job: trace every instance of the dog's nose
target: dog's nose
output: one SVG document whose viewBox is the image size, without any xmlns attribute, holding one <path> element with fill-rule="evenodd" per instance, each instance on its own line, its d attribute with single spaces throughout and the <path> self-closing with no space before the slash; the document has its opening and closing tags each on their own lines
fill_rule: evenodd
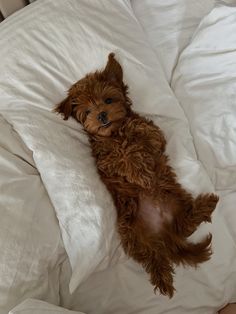
<svg viewBox="0 0 236 314">
<path fill-rule="evenodd" d="M 98 120 L 104 124 L 107 123 L 107 112 L 103 111 L 99 113 L 97 117 Z"/>
</svg>

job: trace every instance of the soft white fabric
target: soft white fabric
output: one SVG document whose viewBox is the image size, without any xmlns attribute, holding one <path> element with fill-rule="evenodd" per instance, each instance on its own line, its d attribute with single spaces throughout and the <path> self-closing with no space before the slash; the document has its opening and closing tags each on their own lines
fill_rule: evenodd
<svg viewBox="0 0 236 314">
<path fill-rule="evenodd" d="M 0 115 L 0 218 L 0 313 L 5 314 L 22 300 L 28 297 L 36 297 L 41 298 L 55 304 L 59 304 L 59 282 L 60 264 L 65 257 L 65 252 L 61 243 L 60 231 L 54 210 L 51 204 L 34 163 L 32 154 L 9 124 Z"/>
<path fill-rule="evenodd" d="M 87 72 L 104 66 L 110 51 L 115 51 L 124 68 L 125 78 L 131 89 L 131 97 L 134 101 L 136 109 L 153 117 L 163 127 L 169 143 L 168 150 L 182 182 L 195 194 L 201 191 L 211 191 L 212 187 L 207 175 L 197 160 L 187 122 L 183 112 L 168 86 L 156 57 L 149 48 L 144 35 L 127 1 L 90 0 L 90 1 L 63 0 L 58 1 L 41 1 L 34 4 L 35 11 L 29 7 L 22 14 L 21 19 L 16 18 L 2 26 L 0 36 L 7 41 L 0 53 L 4 63 L 0 64 L 1 101 L 1 109 L 6 119 L 11 122 L 26 144 L 33 152 L 35 162 L 57 213 L 65 245 L 73 270 L 72 278 L 70 283 L 71 291 L 93 271 L 102 269 L 119 258 L 122 253 L 116 250 L 119 244 L 115 226 L 116 217 L 114 207 L 109 194 L 99 179 L 86 137 L 79 124 L 72 120 L 66 122 L 51 112 L 56 103 L 64 98 L 66 89 Z M 4 38 L 6 31 L 9 35 Z M 160 115 L 159 119 L 153 115 Z"/>
<path fill-rule="evenodd" d="M 170 82 L 173 71 L 178 59 L 179 55 L 184 48 L 189 44 L 190 40 L 201 20 L 206 14 L 210 12 L 214 5 L 215 0 L 131 0 L 134 11 L 138 19 L 146 33 L 149 41 L 160 61 L 164 70 L 167 80 Z"/>
<path fill-rule="evenodd" d="M 38 300 L 32 299 L 27 299 L 19 305 L 10 311 L 9 314 L 85 314 L 85 313 L 74 311 L 67 310 L 57 306 Z"/>
<path fill-rule="evenodd" d="M 203 225 L 192 238 L 197 239 L 211 229 L 214 234 L 214 245 L 215 253 L 211 261 L 201 266 L 198 270 L 177 268 L 176 285 L 178 293 L 171 302 L 164 296 L 155 296 L 147 275 L 142 268 L 131 260 L 121 259 L 122 251 L 118 249 L 119 240 L 115 230 L 116 215 L 110 196 L 98 177 L 85 135 L 78 124 L 72 119 L 66 122 L 51 112 L 54 105 L 65 97 L 67 88 L 86 73 L 105 65 L 108 52 L 115 51 L 124 68 L 125 80 L 130 87 L 135 109 L 152 117 L 164 131 L 169 144 L 167 149 L 180 181 L 194 194 L 213 190 L 213 186 L 201 163 L 197 158 L 189 128 L 189 122 L 170 89 L 155 54 L 150 48 L 141 27 L 134 16 L 128 1 L 104 0 L 44 0 L 36 2 L 0 25 L 1 50 L 0 59 L 5 61 L 0 64 L 0 111 L 13 126 L 33 154 L 34 161 L 57 213 L 64 242 L 70 261 L 65 260 L 61 272 L 61 302 L 65 307 L 90 313 L 124 314 L 145 313 L 195 314 L 212 313 L 222 304 L 233 299 L 235 276 L 235 247 L 233 226 L 234 224 L 233 207 L 236 201 L 233 194 L 229 201 L 223 196 L 214 218 L 213 226 Z M 56 218 L 48 217 L 45 213 L 51 206 L 37 201 L 44 208 L 37 211 L 38 215 L 44 213 L 45 225 L 50 228 Z M 57 304 L 57 300 L 48 300 L 48 296 L 28 296 L 38 298 Z M 222 218 L 222 208 L 226 208 L 230 214 L 226 219 Z M 57 243 L 51 235 L 44 231 L 46 239 Z M 70 290 L 80 286 L 71 296 L 67 285 L 70 281 Z M 54 283 L 57 290 L 58 284 L 56 276 Z M 23 199 L 25 194 L 20 189 Z M 70 263 L 72 270 L 70 279 Z M 41 288 L 36 280 L 37 288 Z"/>
<path fill-rule="evenodd" d="M 173 78 L 172 85 L 175 92 L 178 97 L 187 117 L 191 122 L 190 126 L 199 158 L 204 165 L 213 183 L 218 190 L 223 190 L 236 191 L 236 105 L 235 105 L 236 93 L 236 0 L 235 5 L 227 6 L 223 2 L 210 13 L 202 22 L 191 44 L 186 49 L 181 56 Z"/>
</svg>

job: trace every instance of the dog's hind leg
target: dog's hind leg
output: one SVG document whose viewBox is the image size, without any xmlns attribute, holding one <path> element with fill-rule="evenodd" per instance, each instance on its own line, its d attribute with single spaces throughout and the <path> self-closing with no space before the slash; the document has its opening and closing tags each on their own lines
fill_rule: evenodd
<svg viewBox="0 0 236 314">
<path fill-rule="evenodd" d="M 120 232 L 122 246 L 126 254 L 139 263 L 150 276 L 150 281 L 154 288 L 155 294 L 158 289 L 162 295 L 167 295 L 171 298 L 173 295 L 175 290 L 173 284 L 173 277 L 174 273 L 173 262 L 169 258 L 169 257 L 166 253 L 166 249 L 165 244 L 162 240 L 157 237 L 153 238 L 144 237 L 145 232 L 147 236 L 148 231 L 138 227 L 132 228 L 134 227 L 129 228 L 127 225 L 127 228 L 122 228 L 122 232 Z"/>
<path fill-rule="evenodd" d="M 176 217 L 182 216 L 178 214 L 179 204 L 175 198 L 169 196 L 168 199 L 162 198 L 162 200 L 154 201 L 149 197 L 142 195 L 139 201 L 139 207 L 138 216 L 141 230 L 142 227 L 146 232 L 143 231 L 144 235 L 144 239 L 148 239 L 148 242 L 152 243 L 152 248 L 155 248 L 159 254 L 163 254 L 165 252 L 171 262 L 177 264 L 184 264 L 192 266 L 196 266 L 198 264 L 208 260 L 211 255 L 211 250 L 210 246 L 211 240 L 211 235 L 206 236 L 203 240 L 197 243 L 189 243 L 183 234 L 186 232 L 185 227 L 182 223 L 182 221 L 178 221 L 178 222 L 185 232 L 181 232 L 176 226 Z M 191 228 L 195 229 L 197 225 L 192 224 Z M 162 244 L 162 248 L 160 248 Z"/>
<path fill-rule="evenodd" d="M 138 200 L 130 199 L 120 199 L 118 204 L 126 207 L 118 211 L 118 231 L 120 235 L 122 247 L 127 255 L 142 265 L 145 270 L 150 276 L 150 281 L 154 287 L 154 291 L 159 290 L 161 294 L 167 295 L 172 298 L 174 292 L 173 279 L 174 270 L 173 268 L 173 264 L 166 252 L 166 243 L 160 238 L 157 235 L 153 230 L 139 215 L 139 213 Z"/>
<path fill-rule="evenodd" d="M 219 198 L 214 194 L 200 194 L 197 198 L 192 200 L 191 202 L 187 202 L 183 199 L 178 205 L 178 210 L 174 214 L 173 221 L 173 225 L 175 232 L 179 235 L 183 237 L 187 237 L 191 235 L 197 228 L 202 222 L 211 222 L 211 216 L 215 208 Z"/>
<path fill-rule="evenodd" d="M 160 161 L 159 167 L 163 170 L 159 174 L 157 171 L 156 196 L 156 200 L 162 200 L 162 202 L 172 216 L 172 220 L 171 224 L 174 232 L 178 235 L 183 237 L 187 237 L 191 235 L 197 228 L 202 222 L 210 222 L 212 213 L 214 210 L 218 201 L 218 196 L 211 194 L 203 194 L 199 195 L 196 199 L 181 186 L 178 182 L 175 174 L 170 166 L 166 164 L 164 157 Z"/>
</svg>

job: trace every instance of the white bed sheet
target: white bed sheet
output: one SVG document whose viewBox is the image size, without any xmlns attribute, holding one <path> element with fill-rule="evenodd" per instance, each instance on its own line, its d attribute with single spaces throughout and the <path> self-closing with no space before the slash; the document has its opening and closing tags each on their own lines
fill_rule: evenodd
<svg viewBox="0 0 236 314">
<path fill-rule="evenodd" d="M 27 299 L 10 311 L 9 314 L 86 314 L 81 312 L 68 310 L 58 306 L 53 305 L 44 301 L 42 301 L 35 299 Z"/>
<path fill-rule="evenodd" d="M 152 47 L 161 63 L 168 81 L 170 82 L 172 75 L 180 54 L 183 50 L 190 42 L 193 35 L 203 17 L 210 12 L 214 6 L 215 0 L 131 0 L 132 5 L 137 18 L 142 26 Z"/>
<path fill-rule="evenodd" d="M 192 42 L 185 50 L 180 57 L 172 82 L 172 86 L 191 124 L 191 131 L 198 154 L 199 158 L 204 165 L 213 183 L 217 190 L 236 191 L 236 108 L 235 104 L 236 94 L 236 26 L 236 0 L 233 5 L 227 5 L 222 1 L 211 13 L 204 18 L 193 38 Z"/>
<path fill-rule="evenodd" d="M 213 226 L 204 225 L 195 236 L 199 237 L 208 230 L 213 229 L 215 254 L 211 261 L 201 266 L 198 270 L 178 268 L 176 276 L 177 295 L 170 301 L 162 296 L 155 296 L 147 276 L 139 265 L 130 260 L 120 259 L 121 251 L 116 251 L 118 240 L 115 230 L 115 212 L 105 191 L 96 175 L 96 171 L 90 156 L 86 138 L 79 125 L 72 120 L 65 122 L 50 112 L 54 105 L 64 97 L 66 89 L 76 80 L 86 73 L 104 65 L 108 51 L 115 50 L 124 67 L 125 79 L 131 87 L 131 96 L 135 103 L 135 108 L 141 112 L 148 114 L 162 127 L 168 140 L 168 153 L 182 183 L 195 194 L 203 191 L 212 190 L 213 186 L 204 168 L 198 160 L 189 129 L 188 121 L 165 80 L 160 64 L 147 43 L 145 35 L 137 22 L 127 1 L 76 1 L 70 0 L 48 1 L 42 0 L 14 16 L 0 27 L 0 35 L 5 48 L 0 51 L 0 58 L 6 62 L 0 65 L 0 109 L 5 118 L 11 122 L 26 144 L 32 150 L 34 160 L 57 212 L 63 237 L 73 270 L 75 288 L 79 282 L 89 276 L 71 296 L 68 290 L 71 272 L 69 261 L 65 260 L 61 273 L 61 302 L 65 307 L 90 313 L 109 313 L 113 314 L 130 313 L 167 313 L 179 314 L 190 313 L 210 314 L 230 300 L 235 300 L 235 244 L 231 231 L 235 215 L 231 217 L 236 195 L 223 196 L 214 218 Z M 91 170 L 89 179 L 84 169 L 87 165 Z M 91 194 L 91 186 L 96 186 L 97 195 Z M 80 201 L 86 193 L 87 203 Z M 88 246 L 95 239 L 94 246 Z"/>
</svg>

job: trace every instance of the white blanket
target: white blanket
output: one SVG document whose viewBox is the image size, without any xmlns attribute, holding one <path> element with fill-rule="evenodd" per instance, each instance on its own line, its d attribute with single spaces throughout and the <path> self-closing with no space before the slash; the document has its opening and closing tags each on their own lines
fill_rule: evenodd
<svg viewBox="0 0 236 314">
<path fill-rule="evenodd" d="M 191 43 L 186 49 L 181 56 L 172 81 L 172 86 L 183 108 L 188 119 L 191 123 L 190 127 L 199 158 L 205 167 L 216 189 L 221 190 L 236 191 L 236 106 L 235 104 L 236 94 L 236 6 L 236 0 L 235 4 L 227 6 L 223 1 L 203 20 Z"/>
<path fill-rule="evenodd" d="M 109 194 L 99 179 L 86 137 L 80 126 L 72 119 L 66 122 L 51 112 L 56 103 L 63 99 L 69 86 L 88 72 L 104 66 L 108 52 L 115 51 L 124 69 L 125 80 L 130 87 L 130 94 L 136 110 L 151 117 L 164 130 L 168 143 L 167 151 L 181 183 L 195 195 L 201 192 L 213 191 L 214 187 L 204 166 L 198 159 L 199 150 L 195 150 L 193 140 L 189 127 L 191 120 L 186 118 L 184 111 L 173 94 L 166 80 L 160 64 L 150 47 L 128 1 L 102 0 L 42 0 L 25 9 L 21 14 L 14 16 L 0 26 L 1 47 L 0 58 L 5 61 L 0 64 L 0 111 L 6 120 L 11 123 L 33 155 L 34 161 L 56 212 L 70 264 L 66 259 L 61 271 L 61 299 L 62 304 L 71 309 L 84 311 L 92 314 L 107 313 L 117 314 L 126 313 L 168 313 L 178 314 L 191 313 L 202 314 L 202 308 L 210 314 L 230 300 L 234 299 L 235 290 L 233 286 L 235 270 L 235 244 L 231 227 L 235 216 L 231 217 L 235 200 L 235 193 L 223 197 L 214 217 L 213 226 L 202 225 L 192 239 L 197 239 L 211 229 L 214 235 L 214 254 L 212 260 L 201 266 L 198 270 L 177 268 L 176 273 L 176 285 L 178 292 L 170 302 L 164 296 L 156 296 L 143 269 L 125 257 L 119 245 L 119 239 L 115 229 L 116 217 L 115 210 Z M 73 294 L 69 294 L 68 283 Z M 57 288 L 59 279 L 54 281 Z M 226 212 L 222 213 L 222 208 L 227 208 Z M 70 278 L 70 265 L 73 269 Z M 58 303 L 58 299 L 49 302 Z M 227 267 L 225 272 L 223 264 Z"/>
<path fill-rule="evenodd" d="M 5 314 L 22 300 L 31 297 L 43 299 L 46 301 L 57 304 L 59 303 L 59 283 L 60 265 L 66 257 L 55 213 L 34 163 L 32 156 L 32 152 L 23 144 L 19 136 L 0 114 L 0 217 L 0 248 L 1 252 L 0 257 L 0 313 Z"/>
<path fill-rule="evenodd" d="M 57 306 L 41 301 L 32 299 L 31 299 L 27 299 L 19 305 L 17 306 L 8 313 L 11 314 L 38 314 L 85 314 L 85 313 L 74 311 L 67 310 Z"/>
<path fill-rule="evenodd" d="M 132 5 L 135 13 L 146 34 L 151 46 L 159 59 L 164 70 L 167 80 L 170 82 L 172 75 L 180 54 L 183 50 L 190 42 L 192 37 L 202 18 L 210 12 L 214 6 L 216 0 L 131 0 Z"/>
</svg>

